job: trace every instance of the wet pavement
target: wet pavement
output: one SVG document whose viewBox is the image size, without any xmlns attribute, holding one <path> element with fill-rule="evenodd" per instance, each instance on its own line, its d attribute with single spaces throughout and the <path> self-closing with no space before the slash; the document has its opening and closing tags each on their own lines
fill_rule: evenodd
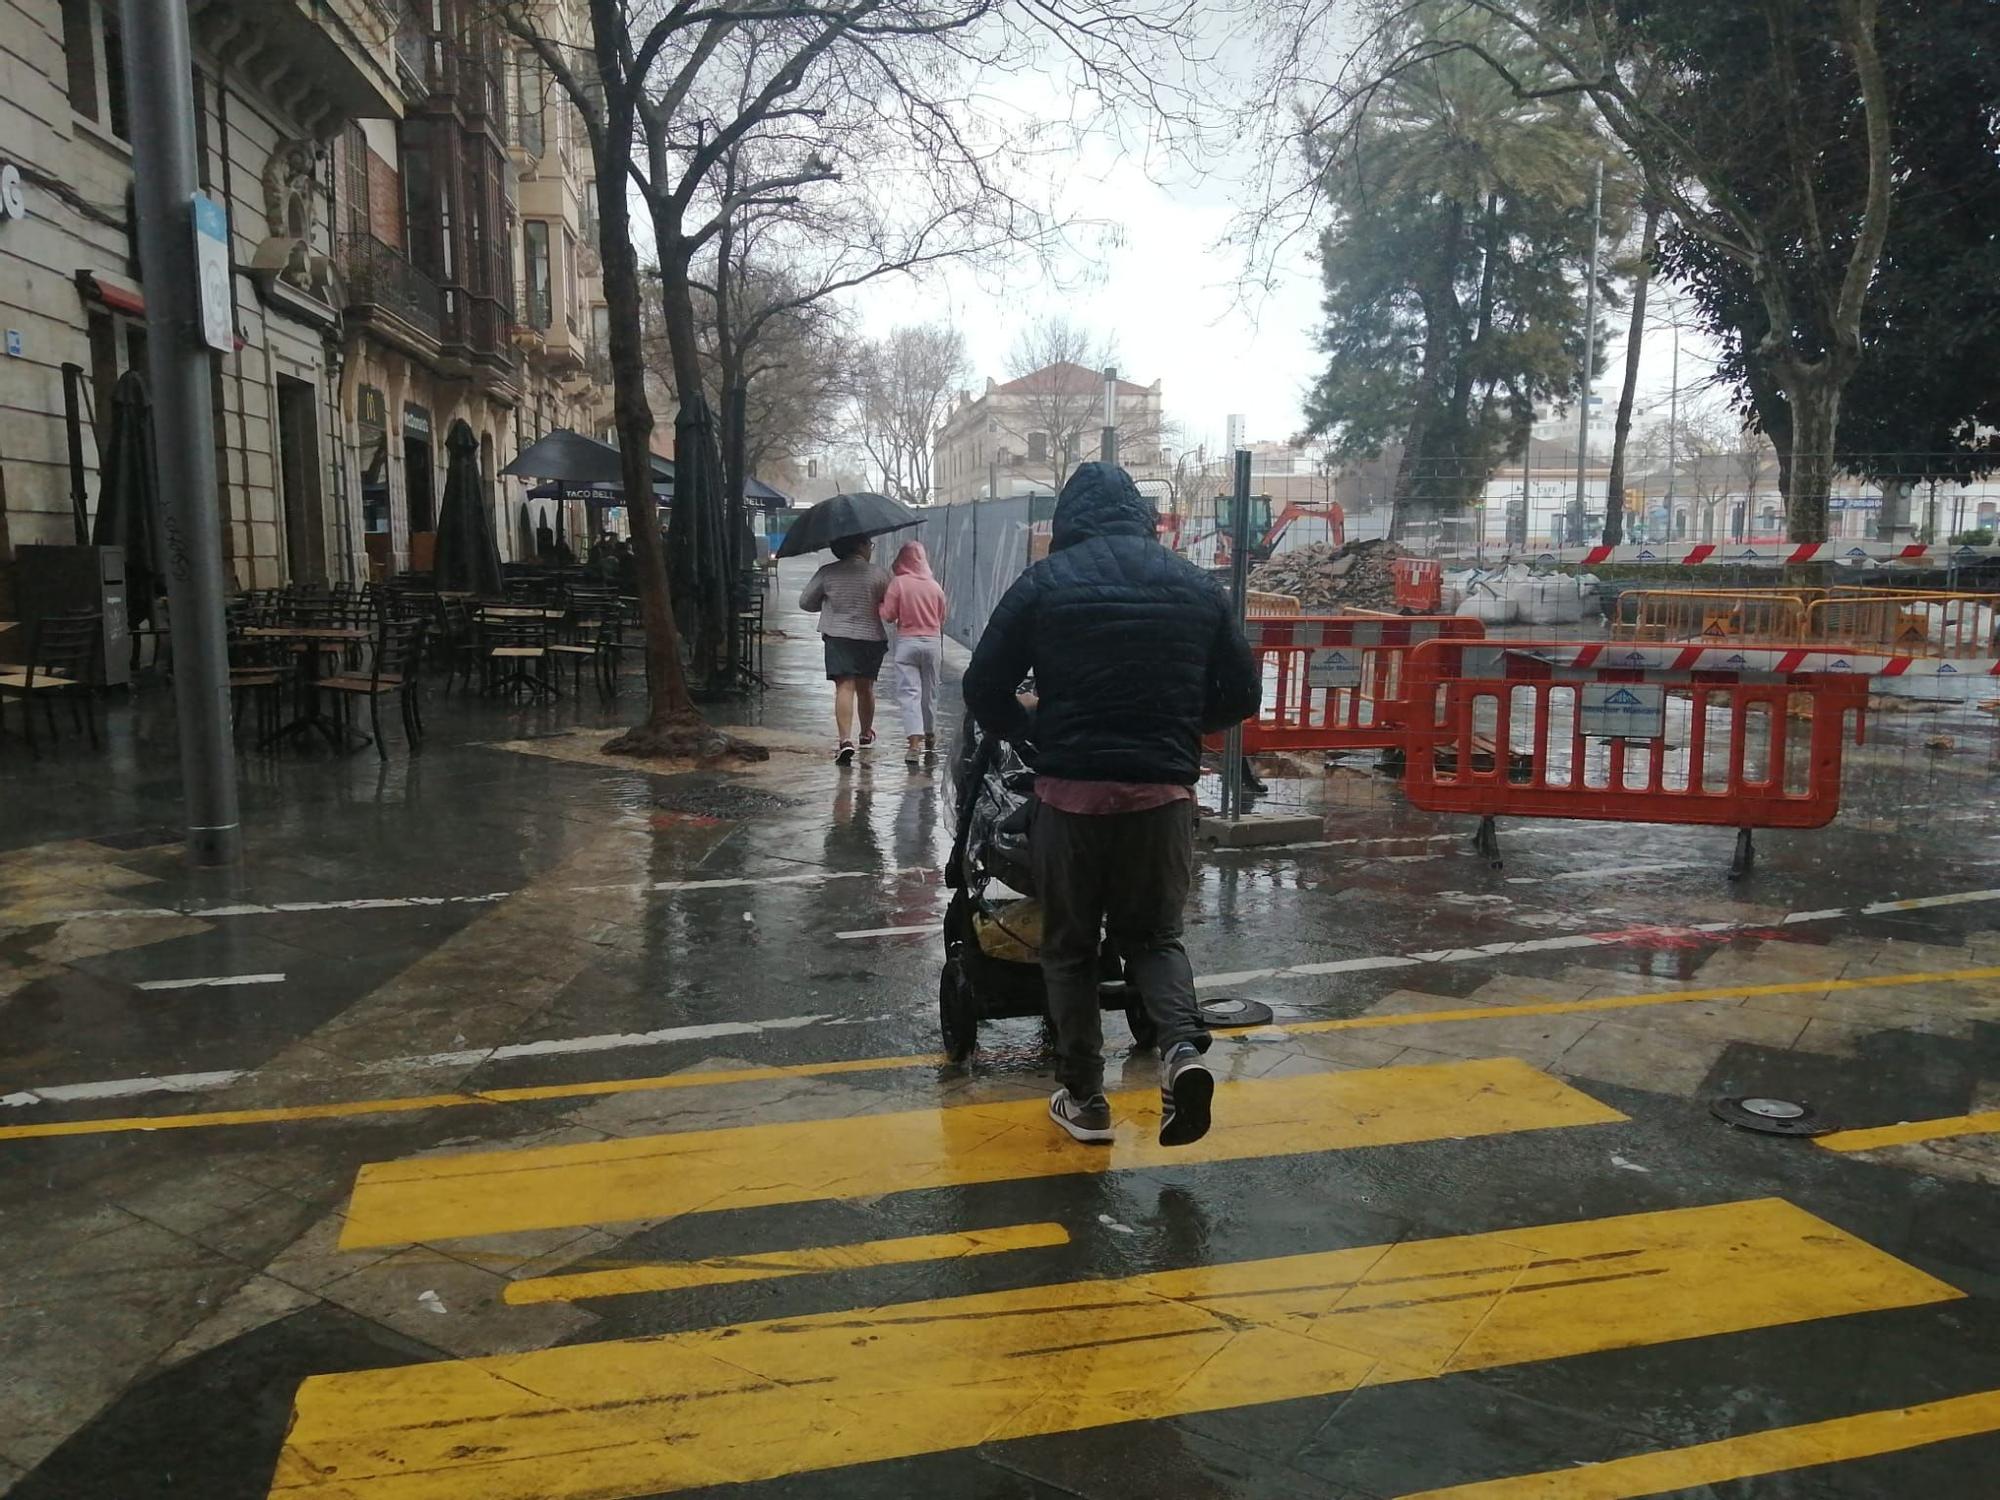
<svg viewBox="0 0 2000 1500">
<path fill-rule="evenodd" d="M 1994 1495 L 2000 1455 L 2000 962 L 1995 723 L 1975 708 L 1873 717 L 1832 829 L 1760 835 L 1755 875 L 1728 882 L 1729 830 L 1561 822 L 1503 823 L 1504 867 L 1468 853 L 1469 820 L 1415 814 L 1365 762 L 1269 764 L 1270 804 L 1323 817 L 1318 840 L 1203 856 L 1187 939 L 1205 995 L 1267 1001 L 1275 1024 L 1217 1038 L 1218 1128 L 1196 1149 L 1154 1147 L 1151 1060 L 1114 1057 L 1124 1135 L 1098 1152 L 1056 1136 L 1042 1114 L 1049 1062 L 1033 1019 L 987 1024 L 971 1068 L 939 1061 L 935 1003 L 950 801 L 942 770 L 907 772 L 890 723 L 870 765 L 831 766 L 816 641 L 792 625 L 770 648 L 771 691 L 737 714 L 774 752 L 750 774 L 657 775 L 595 753 L 636 697 L 525 709 L 434 695 L 421 755 L 246 759 L 247 862 L 235 875 L 185 870 L 163 694 L 112 711 L 106 750 L 27 758 L 0 745 L 0 1491 L 35 1500 L 415 1500 L 643 1496 L 1368 1497 Z M 1744 1094 L 1805 1101 L 1843 1130 L 1811 1141 L 1732 1130 L 1709 1106 Z"/>
</svg>

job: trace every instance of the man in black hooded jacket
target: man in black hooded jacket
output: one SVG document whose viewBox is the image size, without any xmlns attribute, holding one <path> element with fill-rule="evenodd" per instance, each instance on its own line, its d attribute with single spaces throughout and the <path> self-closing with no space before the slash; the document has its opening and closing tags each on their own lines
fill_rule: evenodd
<svg viewBox="0 0 2000 1500">
<path fill-rule="evenodd" d="M 1050 555 L 1018 578 L 994 610 L 963 680 L 965 702 L 986 732 L 1034 742 L 1039 804 L 1031 837 L 1034 873 L 1044 918 L 1041 961 L 1057 1038 L 1059 1089 L 1051 1099 L 1050 1116 L 1078 1141 L 1108 1142 L 1114 1137 L 1103 1089 L 1103 1039 L 1097 988 L 1101 926 L 1114 937 L 1158 1036 L 1162 1068 L 1162 1145 L 1191 1144 L 1208 1130 L 1213 1080 L 1201 1057 L 1209 1045 L 1180 933 L 1190 879 L 1201 739 L 1257 712 L 1261 689 L 1254 661 L 1224 592 L 1210 577 L 1157 543 L 1153 513 L 1122 467 L 1094 462 L 1080 465 L 1063 489 L 1054 516 Z M 1015 690 L 1032 673 L 1038 702 L 1031 719 Z"/>
</svg>

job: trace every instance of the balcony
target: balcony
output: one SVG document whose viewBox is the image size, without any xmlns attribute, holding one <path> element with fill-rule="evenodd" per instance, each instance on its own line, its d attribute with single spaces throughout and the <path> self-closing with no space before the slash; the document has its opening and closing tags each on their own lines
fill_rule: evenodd
<svg viewBox="0 0 2000 1500">
<path fill-rule="evenodd" d="M 409 100 L 455 110 L 466 122 L 486 125 L 503 146 L 509 140 L 511 122 L 507 105 L 503 65 L 504 51 L 495 35 L 483 28 L 460 35 L 429 29 L 407 4 L 394 41 L 399 82 Z"/>
<path fill-rule="evenodd" d="M 338 238 L 338 258 L 350 312 L 362 317 L 389 314 L 434 343 L 443 340 L 444 302 L 440 287 L 408 260 L 401 252 L 366 233 L 349 233 Z"/>
</svg>

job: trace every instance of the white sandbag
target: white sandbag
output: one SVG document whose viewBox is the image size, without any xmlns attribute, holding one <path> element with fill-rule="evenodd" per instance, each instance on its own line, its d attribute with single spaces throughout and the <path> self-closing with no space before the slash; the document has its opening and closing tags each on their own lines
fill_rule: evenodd
<svg viewBox="0 0 2000 1500">
<path fill-rule="evenodd" d="M 1462 598 L 1452 611 L 1455 615 L 1477 619 L 1488 625 L 1516 624 L 1520 617 L 1520 602 L 1512 582 L 1501 575 L 1482 575 L 1475 573 L 1468 577 Z"/>
<path fill-rule="evenodd" d="M 1528 579 L 1516 585 L 1521 619 L 1526 623 L 1539 626 L 1573 624 L 1582 620 L 1584 611 L 1581 587 L 1575 576 L 1551 574 Z"/>
</svg>

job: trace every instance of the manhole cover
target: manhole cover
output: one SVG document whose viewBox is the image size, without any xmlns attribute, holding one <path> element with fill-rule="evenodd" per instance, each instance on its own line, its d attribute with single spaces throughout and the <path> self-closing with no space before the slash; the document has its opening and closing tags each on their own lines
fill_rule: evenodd
<svg viewBox="0 0 2000 1500">
<path fill-rule="evenodd" d="M 1711 1104 L 1711 1112 L 1717 1118 L 1735 1127 L 1767 1134 L 1796 1137 L 1810 1137 L 1830 1133 L 1836 1126 L 1806 1103 L 1764 1096 L 1718 1098 Z"/>
<path fill-rule="evenodd" d="M 1221 998 L 1199 1002 L 1205 1022 L 1212 1027 L 1235 1028 L 1261 1026 L 1271 1023 L 1274 1014 L 1270 1006 L 1256 1001 L 1237 998 Z"/>
<path fill-rule="evenodd" d="M 749 788 L 726 784 L 673 791 L 654 799 L 654 805 L 664 811 L 708 818 L 742 818 L 797 806 L 792 800 Z"/>
</svg>

